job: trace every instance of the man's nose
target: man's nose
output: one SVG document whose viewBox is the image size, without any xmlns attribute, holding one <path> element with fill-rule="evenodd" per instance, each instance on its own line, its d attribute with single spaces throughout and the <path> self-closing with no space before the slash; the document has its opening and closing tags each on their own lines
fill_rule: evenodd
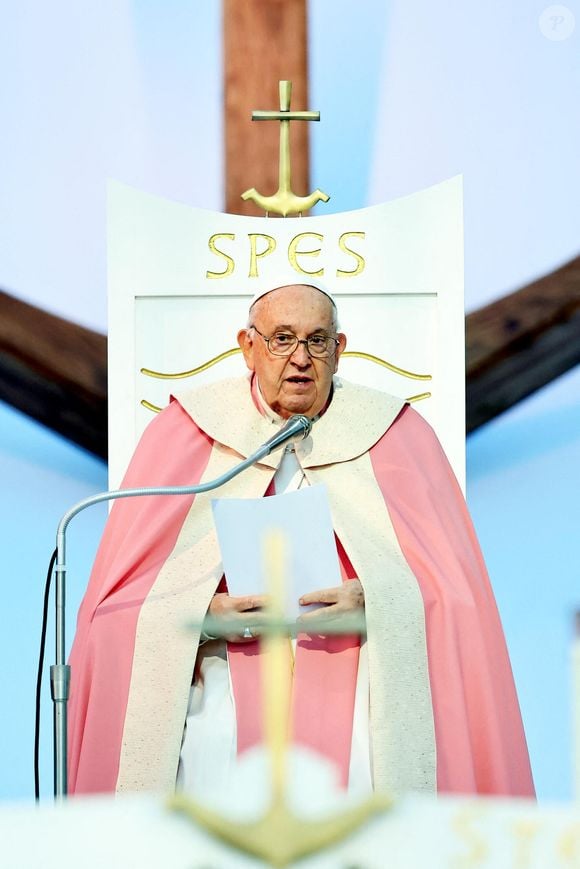
<svg viewBox="0 0 580 869">
<path fill-rule="evenodd" d="M 296 348 L 291 355 L 291 361 L 298 365 L 303 366 L 310 364 L 311 360 L 306 339 L 300 339 Z"/>
</svg>

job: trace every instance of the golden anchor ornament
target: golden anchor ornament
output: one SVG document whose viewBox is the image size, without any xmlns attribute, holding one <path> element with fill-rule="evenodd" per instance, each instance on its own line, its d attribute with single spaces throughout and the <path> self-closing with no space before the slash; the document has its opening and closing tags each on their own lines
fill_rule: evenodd
<svg viewBox="0 0 580 869">
<path fill-rule="evenodd" d="M 320 121 L 320 112 L 304 111 L 290 111 L 291 93 L 292 85 L 291 81 L 279 81 L 280 107 L 279 111 L 252 111 L 252 119 L 257 121 L 276 120 L 280 121 L 279 187 L 275 194 L 268 196 L 262 195 L 254 187 L 246 191 L 240 196 L 244 200 L 250 200 L 254 202 L 267 213 L 276 213 L 285 217 L 290 214 L 301 213 L 309 210 L 319 201 L 327 202 L 330 196 L 318 189 L 306 196 L 298 196 L 291 190 L 291 172 L 289 128 L 292 120 Z"/>
</svg>

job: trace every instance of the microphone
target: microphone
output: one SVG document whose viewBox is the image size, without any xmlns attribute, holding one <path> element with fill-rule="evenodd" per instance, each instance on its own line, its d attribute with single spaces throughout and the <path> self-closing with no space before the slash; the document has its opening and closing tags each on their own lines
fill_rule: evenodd
<svg viewBox="0 0 580 869">
<path fill-rule="evenodd" d="M 253 455 L 253 457 L 262 458 L 268 455 L 294 438 L 306 438 L 309 434 L 312 428 L 313 420 L 304 415 L 293 415 L 287 421 L 277 433 L 266 441 Z"/>
<path fill-rule="evenodd" d="M 56 662 L 51 667 L 51 689 L 54 706 L 54 768 L 55 796 L 59 798 L 67 794 L 67 708 L 70 678 L 70 665 L 65 664 L 65 619 L 66 551 L 66 531 L 72 519 L 84 509 L 104 501 L 123 499 L 136 496 L 199 494 L 218 488 L 293 438 L 308 436 L 314 420 L 304 415 L 293 415 L 279 431 L 250 456 L 215 479 L 194 485 L 186 486 L 146 487 L 103 492 L 80 501 L 68 510 L 61 519 L 57 529 L 56 572 Z"/>
</svg>

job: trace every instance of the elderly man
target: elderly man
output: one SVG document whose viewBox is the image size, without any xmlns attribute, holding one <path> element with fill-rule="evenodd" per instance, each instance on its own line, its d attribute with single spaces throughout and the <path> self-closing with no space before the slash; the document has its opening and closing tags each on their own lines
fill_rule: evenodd
<svg viewBox="0 0 580 869">
<path fill-rule="evenodd" d="M 247 470 L 217 493 L 193 497 L 132 499 L 115 503 L 79 615 L 78 631 L 71 656 L 70 789 L 76 792 L 173 788 L 177 777 L 185 787 L 227 781 L 234 757 L 261 740 L 260 645 L 245 629 L 250 617 L 265 601 L 258 595 L 239 599 L 228 594 L 211 515 L 211 496 L 261 497 L 321 482 L 327 487 L 343 578 L 340 588 L 321 587 L 300 602 L 323 604 L 325 617 L 365 607 L 368 640 L 301 636 L 296 646 L 292 703 L 292 738 L 330 758 L 344 786 L 403 792 L 410 789 L 528 795 L 533 792 L 528 756 L 503 635 L 478 545 L 458 486 L 434 434 L 421 417 L 399 399 L 334 378 L 347 339 L 337 328 L 335 304 L 321 286 L 289 285 L 270 290 L 251 306 L 249 323 L 237 336 L 251 377 L 217 383 L 179 396 L 148 426 L 122 485 L 187 485 L 214 478 L 253 452 L 287 417 L 300 412 L 317 420 L 309 438 Z M 202 622 L 205 612 L 239 619 L 239 634 L 225 643 L 183 631 L 184 620 Z"/>
</svg>

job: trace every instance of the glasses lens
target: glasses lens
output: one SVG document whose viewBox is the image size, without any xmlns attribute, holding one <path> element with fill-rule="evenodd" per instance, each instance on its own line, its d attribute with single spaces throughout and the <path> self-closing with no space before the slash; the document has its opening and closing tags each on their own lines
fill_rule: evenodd
<svg viewBox="0 0 580 869">
<path fill-rule="evenodd" d="M 311 354 L 315 356 L 326 356 L 329 352 L 333 341 L 334 340 L 323 335 L 313 335 L 308 340 L 308 349 Z"/>
<path fill-rule="evenodd" d="M 269 347 L 272 353 L 283 356 L 292 354 L 298 345 L 298 340 L 296 336 L 290 333 L 276 333 L 269 339 Z"/>
</svg>

